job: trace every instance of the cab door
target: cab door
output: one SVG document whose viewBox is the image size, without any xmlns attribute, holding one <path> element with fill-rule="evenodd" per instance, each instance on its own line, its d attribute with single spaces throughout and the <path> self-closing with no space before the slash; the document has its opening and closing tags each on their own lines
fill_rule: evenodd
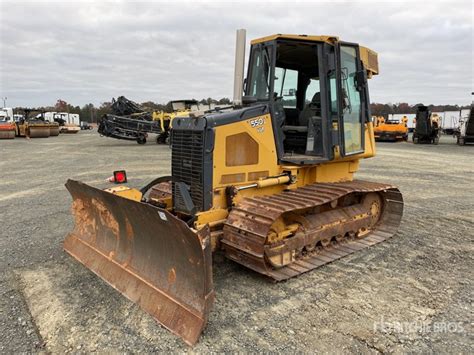
<svg viewBox="0 0 474 355">
<path fill-rule="evenodd" d="M 338 46 L 338 88 L 340 101 L 339 104 L 339 142 L 340 152 L 341 156 L 349 156 L 359 154 L 364 152 L 365 125 L 368 113 L 368 105 L 367 82 L 366 73 L 361 62 L 359 52 L 359 46 L 356 44 L 341 42 Z"/>
</svg>

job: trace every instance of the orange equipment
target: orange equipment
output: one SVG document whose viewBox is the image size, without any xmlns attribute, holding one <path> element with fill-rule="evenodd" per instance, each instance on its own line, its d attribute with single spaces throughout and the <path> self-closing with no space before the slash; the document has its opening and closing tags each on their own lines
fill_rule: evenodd
<svg viewBox="0 0 474 355">
<path fill-rule="evenodd" d="M 408 126 L 407 128 L 408 119 L 405 115 L 399 120 L 395 119 L 389 120 L 385 120 L 383 116 L 378 116 L 374 122 L 374 135 L 376 141 L 408 141 Z"/>
</svg>

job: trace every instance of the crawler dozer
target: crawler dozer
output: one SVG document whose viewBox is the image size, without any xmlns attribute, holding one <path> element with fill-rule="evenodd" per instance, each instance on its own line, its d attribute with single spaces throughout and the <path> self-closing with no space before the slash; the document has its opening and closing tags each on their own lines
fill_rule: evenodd
<svg viewBox="0 0 474 355">
<path fill-rule="evenodd" d="M 413 132 L 412 139 L 414 144 L 424 143 L 438 145 L 441 132 L 441 119 L 438 115 L 431 112 L 428 107 L 423 105 L 418 105 L 417 110 L 415 121 L 415 128 Z"/>
<path fill-rule="evenodd" d="M 216 252 L 274 281 L 282 281 L 302 274 L 345 256 L 381 242 L 395 235 L 400 223 L 403 209 L 402 195 L 395 185 L 354 179 L 360 160 L 375 156 L 374 131 L 370 116 L 367 79 L 379 73 L 377 54 L 368 48 L 342 41 L 337 36 L 277 35 L 252 40 L 245 95 L 237 89 L 234 99 L 236 106 L 232 111 L 174 118 L 171 134 L 171 175 L 158 178 L 140 189 L 119 185 L 103 190 L 69 179 L 66 186 L 73 198 L 72 210 L 75 217 L 75 228 L 66 238 L 64 245 L 66 251 L 188 343 L 195 344 L 205 326 L 215 298 L 212 274 L 212 253 Z M 243 58 L 245 36 L 239 33 L 237 58 Z M 236 78 L 243 78 L 243 60 L 236 60 Z M 123 172 L 117 172 L 117 181 L 125 181 Z"/>
<path fill-rule="evenodd" d="M 377 117 L 375 123 L 374 132 L 376 141 L 408 141 L 408 129 L 407 125 L 408 123 L 408 119 L 405 115 L 402 119 L 398 120 L 386 120 L 382 117 Z"/>
</svg>

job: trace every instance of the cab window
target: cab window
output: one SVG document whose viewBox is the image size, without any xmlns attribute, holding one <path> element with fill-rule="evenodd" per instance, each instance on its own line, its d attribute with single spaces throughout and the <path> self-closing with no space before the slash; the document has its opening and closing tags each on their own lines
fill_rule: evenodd
<svg viewBox="0 0 474 355">
<path fill-rule="evenodd" d="M 254 97 L 258 100 L 269 100 L 270 94 L 270 83 L 269 85 L 270 77 L 270 54 L 271 47 L 265 46 L 257 46 L 252 49 L 251 57 L 250 78 L 249 78 L 247 94 Z"/>
<path fill-rule="evenodd" d="M 357 65 L 357 56 L 356 47 L 343 45 L 341 47 L 341 80 L 343 107 L 343 123 L 344 145 L 344 151 L 346 155 L 361 153 L 363 150 L 362 133 L 362 99 L 361 94 L 356 83 Z"/>
<path fill-rule="evenodd" d="M 319 78 L 314 78 L 310 79 L 309 83 L 306 89 L 305 98 L 305 105 L 307 105 L 311 103 L 316 93 L 320 93 L 320 89 Z"/>
<path fill-rule="evenodd" d="M 287 69 L 279 67 L 275 67 L 275 74 L 274 89 L 278 98 L 280 98 L 284 108 L 296 108 L 296 91 L 298 80 L 298 72 L 295 70 Z"/>
</svg>

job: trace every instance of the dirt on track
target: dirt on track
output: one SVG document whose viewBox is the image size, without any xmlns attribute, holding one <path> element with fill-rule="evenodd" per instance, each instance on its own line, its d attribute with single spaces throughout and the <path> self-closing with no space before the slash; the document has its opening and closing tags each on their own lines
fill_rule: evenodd
<svg viewBox="0 0 474 355">
<path fill-rule="evenodd" d="M 218 255 L 214 257 L 214 279 L 216 302 L 205 331 L 193 350 L 197 352 L 221 351 L 338 352 L 433 352 L 470 353 L 473 347 L 472 322 L 474 199 L 474 146 L 459 147 L 451 137 L 442 137 L 439 145 L 414 145 L 410 143 L 378 143 L 378 157 L 362 161 L 358 179 L 397 184 L 404 195 L 405 211 L 400 230 L 394 238 L 336 261 L 297 278 L 276 284 Z M 170 173 L 170 148 L 150 143 L 144 145 L 100 137 L 95 131 L 41 139 L 0 141 L 0 208 L 2 227 L 0 233 L 0 352 L 118 352 L 187 351 L 191 348 L 62 251 L 62 241 L 73 225 L 70 209 L 71 199 L 63 185 L 71 177 L 99 187 L 107 186 L 104 180 L 115 170 L 127 169 L 130 185 L 139 186 L 158 176 Z"/>
</svg>

